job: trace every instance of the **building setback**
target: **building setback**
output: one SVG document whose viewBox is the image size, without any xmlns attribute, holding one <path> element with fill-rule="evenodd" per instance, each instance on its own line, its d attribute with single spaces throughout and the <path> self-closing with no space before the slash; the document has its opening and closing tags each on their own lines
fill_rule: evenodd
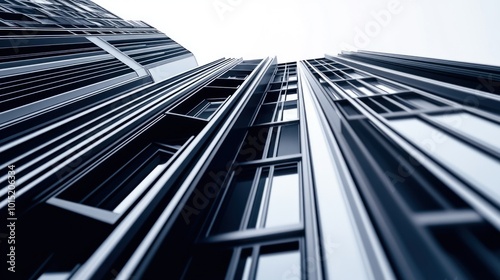
<svg viewBox="0 0 500 280">
<path fill-rule="evenodd" d="M 221 59 L 199 67 L 190 51 L 142 21 L 126 21 L 87 0 L 0 0 L 0 182 L 0 219 L 8 226 L 0 228 L 2 279 L 452 279 L 500 279 L 500 123 L 500 67 L 418 57 L 360 51 L 282 64 L 272 57 L 254 60 Z"/>
</svg>

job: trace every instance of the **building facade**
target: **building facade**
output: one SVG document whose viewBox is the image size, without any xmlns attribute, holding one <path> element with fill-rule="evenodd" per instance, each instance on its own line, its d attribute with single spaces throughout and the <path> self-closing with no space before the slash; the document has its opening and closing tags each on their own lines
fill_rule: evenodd
<svg viewBox="0 0 500 280">
<path fill-rule="evenodd" d="M 500 68 L 445 60 L 368 52 L 348 52 L 335 56 L 279 64 L 273 57 L 254 60 L 222 59 L 198 67 L 192 53 L 144 22 L 123 20 L 89 1 L 35 0 L 0 0 L 0 45 L 0 158 L 1 164 L 0 217 L 8 226 L 0 230 L 3 279 L 408 279 L 495 279 L 500 277 L 500 99 L 498 92 Z"/>
</svg>

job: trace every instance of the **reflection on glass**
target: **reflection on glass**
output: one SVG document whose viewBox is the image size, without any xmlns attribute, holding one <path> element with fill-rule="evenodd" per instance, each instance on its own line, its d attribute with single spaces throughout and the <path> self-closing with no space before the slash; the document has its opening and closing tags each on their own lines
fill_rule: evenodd
<svg viewBox="0 0 500 280">
<path fill-rule="evenodd" d="M 349 76 L 351 76 L 351 78 L 357 79 L 362 78 L 364 77 L 360 74 L 356 72 L 352 72 L 354 73 L 349 73 Z"/>
<path fill-rule="evenodd" d="M 265 104 L 267 105 L 262 105 L 257 116 L 255 120 L 255 124 L 271 122 L 274 114 L 275 104 Z"/>
<path fill-rule="evenodd" d="M 298 118 L 298 112 L 297 108 L 285 108 L 283 111 L 282 121 L 286 121 L 295 120 Z"/>
<path fill-rule="evenodd" d="M 500 178 L 500 161 L 449 135 L 439 130 L 420 119 L 415 118 L 403 119 L 390 120 L 390 122 L 395 129 L 409 139 L 413 143 L 429 153 L 430 156 L 434 157 L 445 166 L 454 171 L 462 178 L 469 183 L 485 196 L 500 204 L 500 190 L 499 186 Z"/>
<path fill-rule="evenodd" d="M 368 96 L 373 95 L 373 93 L 365 87 L 363 86 L 358 86 L 358 89 L 366 95 Z"/>
<path fill-rule="evenodd" d="M 411 95 L 412 96 L 404 97 L 405 100 L 413 105 L 422 109 L 432 109 L 439 108 L 439 106 L 435 103 L 428 100 L 420 96 L 416 95 L 415 96 Z"/>
<path fill-rule="evenodd" d="M 247 202 L 251 189 L 255 173 L 255 169 L 247 169 L 242 171 L 239 175 L 235 176 L 232 181 L 219 213 L 211 231 L 213 235 L 215 234 L 239 230 Z"/>
<path fill-rule="evenodd" d="M 286 125 L 281 127 L 281 131 L 278 146 L 277 156 L 282 156 L 296 154 L 300 153 L 299 133 L 299 129 L 298 124 L 294 124 L 290 125 Z"/>
<path fill-rule="evenodd" d="M 294 276 L 294 279 L 300 278 L 301 274 L 300 261 L 300 255 L 299 251 L 290 251 L 286 252 L 282 252 L 259 255 L 256 277 L 257 280 L 280 279 L 286 279 L 287 276 Z"/>
<path fill-rule="evenodd" d="M 272 129 L 271 138 L 269 144 L 267 157 L 274 157 L 275 154 L 276 142 L 278 128 L 277 127 L 273 127 Z"/>
<path fill-rule="evenodd" d="M 376 83 L 375 86 L 383 91 L 387 93 L 395 93 L 396 91 L 391 88 L 389 88 L 389 87 L 379 83 Z"/>
<path fill-rule="evenodd" d="M 241 278 L 242 280 L 246 280 L 249 279 L 251 266 L 252 260 L 250 257 L 247 257 L 245 264 L 244 270 Z"/>
<path fill-rule="evenodd" d="M 500 125 L 490 121 L 468 113 L 452 113 L 454 114 L 436 115 L 431 115 L 429 118 L 459 132 L 464 135 L 476 140 L 487 143 L 489 145 L 500 151 Z"/>
<path fill-rule="evenodd" d="M 287 94 L 286 97 L 286 101 L 298 100 L 297 99 L 297 94 L 295 93 L 291 94 Z"/>
<path fill-rule="evenodd" d="M 269 167 L 263 169 L 260 177 L 259 182 L 255 196 L 255 200 L 254 201 L 251 215 L 248 224 L 248 228 L 256 228 L 260 224 L 262 217 L 261 213 L 263 212 L 263 194 L 267 192 L 268 185 L 269 179 Z"/>
<path fill-rule="evenodd" d="M 272 181 L 268 209 L 265 223 L 265 227 L 269 227 L 287 225 L 296 224 L 300 222 L 300 210 L 299 179 L 296 166 L 291 168 L 282 168 L 276 169 Z"/>
<path fill-rule="evenodd" d="M 240 257 L 234 277 L 234 279 L 240 279 L 245 280 L 249 279 L 252 261 L 252 256 L 251 258 L 252 253 L 252 249 L 243 249 L 241 253 Z"/>
<path fill-rule="evenodd" d="M 289 83 L 288 86 L 288 90 L 297 89 L 297 83 L 293 82 L 295 83 Z"/>
</svg>

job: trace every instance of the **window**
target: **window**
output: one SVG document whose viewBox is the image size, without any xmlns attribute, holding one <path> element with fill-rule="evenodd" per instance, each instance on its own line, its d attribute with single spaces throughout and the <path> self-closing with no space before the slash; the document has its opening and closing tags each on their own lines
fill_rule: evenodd
<svg viewBox="0 0 500 280">
<path fill-rule="evenodd" d="M 199 118 L 205 119 L 209 119 L 217 110 L 224 102 L 224 100 L 216 99 L 211 99 L 207 100 L 208 99 L 204 100 L 197 106 L 189 112 L 188 111 L 187 115 Z"/>
<path fill-rule="evenodd" d="M 226 275 L 226 279 L 238 279 L 247 280 L 251 278 L 254 279 L 301 279 L 302 275 L 301 258 L 301 254 L 298 242 L 291 242 L 293 243 L 278 244 L 242 249 L 239 258 L 234 259 L 237 263 L 236 270 L 234 275 Z M 257 250 L 256 254 L 251 254 L 256 250 Z"/>
<path fill-rule="evenodd" d="M 500 125 L 491 121 L 479 117 L 468 113 L 454 113 L 452 114 L 430 115 L 429 118 L 439 123 L 459 132 L 464 135 L 480 142 L 483 142 L 500 151 Z"/>
<path fill-rule="evenodd" d="M 242 223 L 242 218 L 244 214 L 248 198 L 252 189 L 255 173 L 255 169 L 247 169 L 239 174 L 234 176 L 226 194 L 225 193 L 224 202 L 219 210 L 218 217 L 212 228 L 212 234 L 215 234 L 239 230 Z"/>
<path fill-rule="evenodd" d="M 256 277 L 255 279 L 259 280 L 272 279 L 283 279 L 287 275 L 292 275 L 297 278 L 301 276 L 301 258 L 299 250 L 293 250 L 281 252 L 280 251 L 276 252 L 268 249 L 268 250 L 263 249 L 262 253 L 259 257 L 257 266 Z"/>
<path fill-rule="evenodd" d="M 296 165 L 292 167 L 278 168 L 275 171 L 271 184 L 270 191 L 269 204 L 266 217 L 265 227 L 269 227 L 293 224 L 298 224 L 300 221 L 300 206 L 299 183 Z"/>
<path fill-rule="evenodd" d="M 226 249 L 218 249 L 200 250 L 191 261 L 183 279 L 240 279 L 244 280 L 255 279 L 301 279 L 303 270 L 302 265 L 302 256 L 299 241 L 294 241 L 286 243 L 276 243 L 269 245 L 265 245 L 257 244 L 251 247 L 245 246 Z"/>
<path fill-rule="evenodd" d="M 281 121 L 289 121 L 298 119 L 298 114 L 297 105 L 296 103 L 294 104 L 285 104 L 283 109 Z"/>
<path fill-rule="evenodd" d="M 286 125 L 281 127 L 279 142 L 278 143 L 277 156 L 282 156 L 296 154 L 300 153 L 299 136 L 299 128 L 298 124 L 294 124 L 290 125 Z"/>
<path fill-rule="evenodd" d="M 215 219 L 210 230 L 211 235 L 235 231 L 248 228 L 267 228 L 300 224 L 301 218 L 301 189 L 299 181 L 298 168 L 297 162 L 292 164 L 273 166 L 266 166 L 254 168 L 246 168 L 238 174 L 235 173 L 219 207 L 216 211 Z"/>
<path fill-rule="evenodd" d="M 256 118 L 254 122 L 255 124 L 259 124 L 271 122 L 273 118 L 274 113 L 276 106 L 275 102 L 271 104 L 268 104 L 262 105 Z"/>
<path fill-rule="evenodd" d="M 393 127 L 410 141 L 446 167 L 456 172 L 456 175 L 460 177 L 485 196 L 488 197 L 497 203 L 500 203 L 500 188 L 497 187 L 500 180 L 500 161 L 493 157 L 478 150 L 472 146 L 449 135 L 441 131 L 420 119 L 416 118 L 408 118 L 406 119 L 397 119 L 389 121 Z"/>
<path fill-rule="evenodd" d="M 290 92 L 286 94 L 286 98 L 285 101 L 293 101 L 298 99 L 298 97 L 297 93 L 293 92 Z"/>
<path fill-rule="evenodd" d="M 267 153 L 267 157 L 269 158 L 277 156 L 284 156 L 298 154 L 300 153 L 300 144 L 299 125 L 296 123 L 293 124 L 285 125 L 271 128 L 269 143 Z"/>
<path fill-rule="evenodd" d="M 168 167 L 170 159 L 179 147 L 157 144 L 160 146 L 150 145 L 115 171 L 109 166 L 117 163 L 111 161 L 107 162 L 91 173 L 89 173 L 69 188 L 49 199 L 46 203 L 108 223 L 112 224 L 118 220 L 120 216 L 128 210 L 156 181 Z M 99 176 L 94 175 L 104 170 L 112 171 L 112 175 L 101 180 Z"/>
</svg>

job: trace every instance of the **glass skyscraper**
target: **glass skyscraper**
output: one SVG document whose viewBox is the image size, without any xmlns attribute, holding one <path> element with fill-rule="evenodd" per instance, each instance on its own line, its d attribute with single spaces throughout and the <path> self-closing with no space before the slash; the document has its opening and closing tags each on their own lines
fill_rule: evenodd
<svg viewBox="0 0 500 280">
<path fill-rule="evenodd" d="M 0 182 L 0 219 L 5 225 L 0 230 L 2 279 L 422 279 L 500 279 L 500 67 L 418 57 L 361 51 L 280 64 L 274 57 L 252 60 L 228 58 L 198 66 L 192 53 L 145 22 L 123 20 L 88 0 L 0 0 Z"/>
</svg>

